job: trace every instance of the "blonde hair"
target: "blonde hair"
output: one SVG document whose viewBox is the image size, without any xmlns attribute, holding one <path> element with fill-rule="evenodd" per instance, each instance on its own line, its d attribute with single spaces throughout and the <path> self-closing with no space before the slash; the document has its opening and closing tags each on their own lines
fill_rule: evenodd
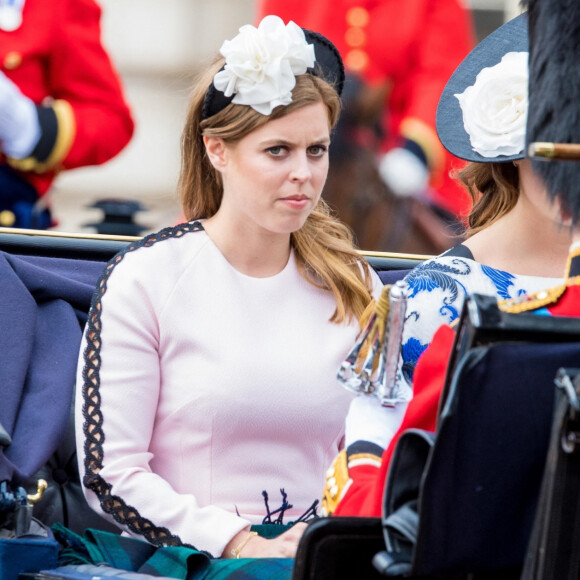
<svg viewBox="0 0 580 580">
<path fill-rule="evenodd" d="M 517 203 L 519 196 L 519 177 L 517 168 L 511 162 L 491 163 L 482 163 L 472 162 L 458 172 L 457 176 L 467 188 L 473 203 L 472 209 L 467 219 L 467 229 L 464 235 L 469 237 L 487 227 L 508 213 Z"/>
<path fill-rule="evenodd" d="M 340 98 L 332 86 L 322 79 L 311 74 L 298 75 L 292 94 L 292 101 L 289 105 L 276 107 L 270 116 L 261 115 L 249 106 L 230 104 L 221 111 L 202 121 L 202 111 L 206 92 L 223 63 L 223 59 L 219 59 L 209 69 L 198 78 L 190 102 L 181 141 L 181 169 L 178 186 L 185 218 L 192 220 L 212 217 L 218 210 L 222 199 L 222 185 L 220 175 L 211 164 L 206 154 L 203 136 L 218 137 L 229 143 L 234 143 L 271 120 L 278 119 L 302 107 L 322 102 L 327 108 L 330 129 L 336 125 L 340 112 Z M 372 285 L 369 266 L 356 250 L 351 230 L 333 215 L 325 201 L 321 199 L 301 229 L 291 234 L 291 241 L 301 273 L 311 284 L 330 290 L 336 299 L 337 306 L 330 321 L 338 323 L 360 317 L 372 298 Z"/>
</svg>

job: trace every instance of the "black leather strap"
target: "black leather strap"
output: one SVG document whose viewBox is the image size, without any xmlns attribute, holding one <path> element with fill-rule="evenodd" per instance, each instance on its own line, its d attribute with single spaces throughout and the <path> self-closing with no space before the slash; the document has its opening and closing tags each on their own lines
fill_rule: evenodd
<svg viewBox="0 0 580 580">
<path fill-rule="evenodd" d="M 419 522 L 419 515 L 417 511 L 417 500 L 412 500 L 397 509 L 397 511 L 389 515 L 383 522 L 383 526 L 388 528 L 392 531 L 397 533 L 409 541 L 414 544 L 416 541 Z"/>
</svg>

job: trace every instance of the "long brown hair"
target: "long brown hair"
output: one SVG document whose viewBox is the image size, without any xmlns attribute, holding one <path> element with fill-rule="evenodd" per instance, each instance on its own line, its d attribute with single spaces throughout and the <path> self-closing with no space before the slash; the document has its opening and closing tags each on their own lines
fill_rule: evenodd
<svg viewBox="0 0 580 580">
<path fill-rule="evenodd" d="M 278 119 L 306 105 L 322 103 L 327 107 L 329 124 L 331 129 L 336 125 L 340 112 L 340 98 L 332 86 L 319 77 L 309 74 L 296 76 L 296 85 L 292 92 L 292 101 L 289 105 L 276 107 L 269 116 L 262 115 L 248 106 L 231 104 L 216 114 L 202 121 L 202 110 L 206 91 L 216 73 L 223 64 L 223 59 L 219 59 L 197 79 L 187 113 L 181 144 L 181 169 L 178 187 L 185 218 L 189 220 L 209 218 L 219 210 L 223 194 L 220 174 L 213 167 L 207 157 L 203 140 L 204 136 L 219 137 L 227 143 L 234 143 L 271 120 Z M 295 251 L 297 262 L 304 277 L 313 284 L 330 290 L 335 296 L 337 307 L 330 321 L 338 323 L 360 317 L 372 298 L 372 283 L 368 264 L 361 257 L 354 244 L 352 232 L 332 214 L 327 204 L 321 199 L 300 230 L 291 234 L 291 243 Z"/>
<path fill-rule="evenodd" d="M 457 177 L 464 183 L 472 199 L 473 207 L 467 219 L 468 228 L 463 236 L 469 237 L 490 225 L 509 212 L 517 203 L 519 195 L 519 177 L 517 168 L 512 162 L 490 163 L 478 163 L 474 162 L 469 164 L 457 173 Z"/>
</svg>

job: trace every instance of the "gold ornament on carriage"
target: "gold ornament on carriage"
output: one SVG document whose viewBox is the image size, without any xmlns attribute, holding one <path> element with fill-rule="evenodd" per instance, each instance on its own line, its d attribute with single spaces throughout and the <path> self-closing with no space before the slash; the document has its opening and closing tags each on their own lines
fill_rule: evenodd
<svg viewBox="0 0 580 580">
<path fill-rule="evenodd" d="M 397 394 L 396 383 L 408 294 L 408 284 L 400 279 L 394 285 L 385 285 L 368 322 L 340 367 L 337 376 L 339 382 L 346 388 L 354 393 L 368 395 L 377 397 L 383 406 L 391 406 L 407 400 Z"/>
</svg>

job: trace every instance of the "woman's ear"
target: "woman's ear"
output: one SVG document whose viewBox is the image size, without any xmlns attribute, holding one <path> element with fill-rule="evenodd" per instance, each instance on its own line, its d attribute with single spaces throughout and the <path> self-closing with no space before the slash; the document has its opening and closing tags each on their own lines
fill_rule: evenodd
<svg viewBox="0 0 580 580">
<path fill-rule="evenodd" d="M 560 222 L 562 226 L 568 227 L 572 227 L 573 224 L 572 219 L 572 214 L 563 204 L 560 198 L 556 196 L 556 201 L 559 213 Z"/>
<path fill-rule="evenodd" d="M 222 138 L 204 136 L 203 139 L 207 155 L 210 162 L 216 171 L 221 171 L 225 166 L 227 162 L 227 152 L 225 143 Z"/>
</svg>

